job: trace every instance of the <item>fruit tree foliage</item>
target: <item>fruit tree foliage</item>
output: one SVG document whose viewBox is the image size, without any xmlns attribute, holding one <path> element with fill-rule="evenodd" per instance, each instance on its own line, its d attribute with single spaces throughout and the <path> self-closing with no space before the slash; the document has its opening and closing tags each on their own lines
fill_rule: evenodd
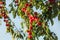
<svg viewBox="0 0 60 40">
<path fill-rule="evenodd" d="M 11 34 L 14 40 L 14 38 L 19 38 L 23 40 L 39 40 L 40 35 L 41 36 L 44 36 L 44 38 L 42 39 L 47 40 L 58 40 L 58 39 L 55 33 L 51 32 L 49 28 L 48 22 L 50 21 L 50 22 L 53 26 L 54 23 L 53 18 L 58 17 L 58 20 L 60 20 L 60 1 L 58 0 L 12 0 L 12 1 L 9 5 L 10 8 L 11 6 L 10 11 L 7 10 L 6 5 L 6 0 L 0 0 L 0 19 L 4 18 L 4 22 L 6 23 L 6 28 L 7 32 L 11 33 Z M 21 23 L 21 25 L 22 29 L 25 28 L 24 25 L 25 23 L 26 28 L 27 28 L 25 32 L 24 31 L 24 30 L 19 29 L 22 31 L 19 31 L 15 26 L 14 22 L 12 22 L 12 21 L 8 15 L 10 13 L 12 13 L 14 19 L 15 17 L 16 19 L 16 15 L 17 15 L 23 19 L 25 21 Z M 40 13 L 33 10 L 33 7 L 35 7 L 37 11 L 39 9 L 41 12 Z M 15 27 L 17 31 L 14 30 Z M 17 27 L 18 27 L 18 26 L 17 25 Z"/>
</svg>

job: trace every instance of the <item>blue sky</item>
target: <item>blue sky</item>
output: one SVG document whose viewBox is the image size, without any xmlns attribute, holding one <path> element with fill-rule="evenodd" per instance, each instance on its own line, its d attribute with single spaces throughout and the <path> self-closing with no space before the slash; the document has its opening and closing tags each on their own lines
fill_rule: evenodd
<svg viewBox="0 0 60 40">
<path fill-rule="evenodd" d="M 6 33 L 6 26 L 5 26 L 5 23 L 3 22 L 3 19 L 0 19 L 0 40 L 12 40 L 11 36 L 12 37 L 10 33 Z M 53 26 L 50 24 L 50 29 L 52 32 L 56 33 L 57 36 L 58 36 L 58 40 L 60 40 L 60 21 L 58 21 L 58 18 L 56 17 L 56 18 L 54 18 L 54 25 Z M 14 23 L 15 22 L 16 26 L 18 26 L 19 27 L 20 24 L 19 24 L 21 22 L 21 19 L 20 20 L 18 16 L 15 19 L 12 18 L 12 14 L 9 14 L 10 17 Z M 8 4 L 12 1 L 10 0 L 9 1 L 7 0 L 6 4 L 7 3 L 7 5 L 6 6 L 8 10 L 9 10 Z M 43 40 L 41 36 L 40 40 Z M 35 9 L 35 8 L 34 8 Z M 36 10 L 35 10 L 36 11 Z"/>
</svg>

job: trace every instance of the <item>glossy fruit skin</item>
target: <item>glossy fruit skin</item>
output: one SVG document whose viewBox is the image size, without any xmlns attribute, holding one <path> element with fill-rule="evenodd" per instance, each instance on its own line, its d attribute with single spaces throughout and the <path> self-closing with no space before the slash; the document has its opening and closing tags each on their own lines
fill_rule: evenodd
<svg viewBox="0 0 60 40">
<path fill-rule="evenodd" d="M 28 11 L 26 11 L 27 16 L 31 15 L 30 14 L 30 12 Z"/>
<path fill-rule="evenodd" d="M 31 19 L 29 21 L 31 25 L 33 23 L 33 19 Z"/>
<path fill-rule="evenodd" d="M 31 30 L 33 29 L 32 25 L 28 28 Z"/>
<path fill-rule="evenodd" d="M 31 15 L 29 15 L 29 20 L 30 24 L 32 24 L 34 20 L 34 17 Z"/>
<path fill-rule="evenodd" d="M 4 19 L 7 19 L 9 17 L 6 15 L 5 14 Z"/>
<path fill-rule="evenodd" d="M 27 2 L 25 5 L 25 7 L 26 9 L 29 5 Z"/>
<path fill-rule="evenodd" d="M 32 35 L 32 34 L 31 30 L 27 30 L 28 35 Z"/>
<path fill-rule="evenodd" d="M 22 10 L 21 8 L 22 12 L 26 13 L 24 12 L 26 12 L 26 8 L 22 8 Z"/>
<path fill-rule="evenodd" d="M 30 30 L 27 30 L 27 32 L 30 32 Z"/>
<path fill-rule="evenodd" d="M 35 22 L 37 23 L 39 20 L 39 18 L 38 17 L 34 17 Z"/>
<path fill-rule="evenodd" d="M 6 19 L 4 19 L 4 22 L 8 23 L 8 20 Z"/>
<path fill-rule="evenodd" d="M 32 35 L 29 35 L 28 38 L 31 39 L 32 39 Z"/>
<path fill-rule="evenodd" d="M 10 26 L 10 24 L 8 23 L 6 23 L 6 26 Z"/>
<path fill-rule="evenodd" d="M 9 17 L 5 14 L 5 12 L 4 10 L 1 14 L 4 18 L 5 19 Z"/>
<path fill-rule="evenodd" d="M 0 6 L 0 9 L 4 7 L 2 6 Z"/>
<path fill-rule="evenodd" d="M 37 25 L 40 26 L 43 24 L 40 22 L 38 22 Z"/>
<path fill-rule="evenodd" d="M 4 2 L 0 1 L 0 4 L 4 4 Z"/>
<path fill-rule="evenodd" d="M 29 15 L 29 20 L 34 20 L 34 17 L 31 15 Z"/>
<path fill-rule="evenodd" d="M 5 13 L 1 13 L 1 14 L 4 18 Z"/>
<path fill-rule="evenodd" d="M 30 32 L 28 32 L 28 35 L 32 35 L 32 33 Z"/>
</svg>

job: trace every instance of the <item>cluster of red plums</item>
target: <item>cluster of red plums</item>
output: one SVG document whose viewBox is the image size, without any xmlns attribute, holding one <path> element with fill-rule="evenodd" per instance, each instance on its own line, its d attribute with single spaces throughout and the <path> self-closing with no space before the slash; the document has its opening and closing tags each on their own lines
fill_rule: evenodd
<svg viewBox="0 0 60 40">
<path fill-rule="evenodd" d="M 39 27 L 41 24 L 41 22 L 39 22 L 39 18 L 36 16 L 38 15 L 37 12 L 34 12 L 34 16 L 31 14 L 30 13 L 26 8 L 31 6 L 31 4 L 27 3 L 26 2 L 25 7 L 24 7 L 20 10 L 25 13 L 25 15 L 26 13 L 29 19 L 29 23 L 30 23 L 28 31 L 27 29 L 28 37 L 29 38 L 31 39 L 33 37 L 32 34 L 32 30 L 33 28 L 32 23 L 35 21 Z"/>
<path fill-rule="evenodd" d="M 0 14 L 4 19 L 5 24 L 6 22 L 6 26 L 10 27 L 8 26 L 10 26 L 7 14 L 6 13 L 3 6 L 4 4 L 4 2 L 0 1 L 0 11 L 1 9 Z M 2 9 L 3 7 L 3 11 Z"/>
<path fill-rule="evenodd" d="M 33 28 L 32 23 L 35 21 L 38 26 L 41 26 L 42 24 L 42 23 L 38 21 L 41 20 L 37 17 L 38 13 L 36 12 L 35 11 L 33 16 L 27 9 L 27 7 L 29 7 L 33 4 L 27 3 L 23 6 L 26 6 L 22 8 L 21 11 L 25 13 L 25 15 L 26 13 L 29 19 L 29 23 L 30 23 L 28 31 L 27 29 L 28 37 L 28 38 L 32 39 L 33 35 L 32 37 L 32 30 Z M 10 26 L 9 22 L 8 17 L 5 11 L 3 10 L 1 13 L 2 17 L 4 18 L 4 22 L 6 22 L 6 26 L 10 27 L 8 26 Z M 54 3 L 56 1 L 54 0 L 47 0 L 51 3 Z M 0 5 L 3 5 L 5 3 L 1 1 L 0 0 Z M 18 6 L 18 0 L 15 0 L 15 2 Z M 4 7 L 2 6 L 0 6 L 0 9 Z M 50 9 L 49 10 L 52 8 L 50 7 L 49 6 Z M 33 0 L 29 0 L 31 1 Z"/>
<path fill-rule="evenodd" d="M 27 3 L 25 5 L 21 10 L 23 13 L 24 11 L 25 15 L 26 13 L 29 19 L 29 23 L 30 23 L 28 31 L 27 29 L 28 37 L 29 38 L 31 39 L 33 37 L 32 34 L 32 30 L 33 28 L 32 23 L 35 21 L 38 26 L 41 26 L 42 24 L 43 23 L 39 22 L 40 19 L 36 16 L 38 15 L 37 12 L 34 12 L 34 16 L 31 14 L 30 13 L 26 8 L 31 6 L 31 4 Z M 51 3 L 54 3 L 56 1 L 54 0 L 47 0 Z M 48 7 L 48 10 L 51 10 L 52 8 L 53 7 Z M 30 0 L 30 1 L 31 1 L 32 0 Z"/>
<path fill-rule="evenodd" d="M 6 4 L 4 2 L 0 1 L 0 8 L 3 8 L 3 4 Z"/>
<path fill-rule="evenodd" d="M 7 14 L 6 15 L 5 11 L 1 11 L 3 12 L 1 14 L 4 19 L 4 23 L 5 22 L 7 27 L 9 28 L 10 26 Z"/>
</svg>

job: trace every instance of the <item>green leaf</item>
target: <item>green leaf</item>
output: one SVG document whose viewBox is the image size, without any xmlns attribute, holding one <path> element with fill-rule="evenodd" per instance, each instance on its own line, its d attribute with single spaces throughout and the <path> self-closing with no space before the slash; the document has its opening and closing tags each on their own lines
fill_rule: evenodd
<svg viewBox="0 0 60 40">
<path fill-rule="evenodd" d="M 15 32 L 13 35 L 14 39 L 16 35 L 16 34 Z"/>
<path fill-rule="evenodd" d="M 13 3 L 9 4 L 10 7 L 14 6 L 11 4 Z"/>
<path fill-rule="evenodd" d="M 53 19 L 50 19 L 51 24 L 53 25 L 54 24 Z"/>
<path fill-rule="evenodd" d="M 2 19 L 1 15 L 0 18 L 1 19 Z"/>
<path fill-rule="evenodd" d="M 14 10 L 13 12 L 12 15 L 13 13 L 13 18 L 17 17 L 16 16 L 16 14 Z"/>
<path fill-rule="evenodd" d="M 60 13 L 58 16 L 58 20 L 60 21 Z"/>
<path fill-rule="evenodd" d="M 6 29 L 6 32 L 9 33 L 10 31 L 10 29 Z"/>
<path fill-rule="evenodd" d="M 54 13 L 52 15 L 53 18 L 57 17 L 58 13 L 58 12 L 57 8 L 54 8 L 53 11 Z"/>
<path fill-rule="evenodd" d="M 21 23 L 22 29 L 24 27 L 23 22 Z"/>
<path fill-rule="evenodd" d="M 11 29 L 10 27 L 10 31 L 13 36 L 14 33 L 13 29 Z"/>
<path fill-rule="evenodd" d="M 35 36 L 35 34 L 36 33 L 32 32 L 32 36 Z"/>
<path fill-rule="evenodd" d="M 20 32 L 17 32 L 15 36 L 19 38 L 23 38 L 23 34 L 22 36 Z"/>
</svg>

